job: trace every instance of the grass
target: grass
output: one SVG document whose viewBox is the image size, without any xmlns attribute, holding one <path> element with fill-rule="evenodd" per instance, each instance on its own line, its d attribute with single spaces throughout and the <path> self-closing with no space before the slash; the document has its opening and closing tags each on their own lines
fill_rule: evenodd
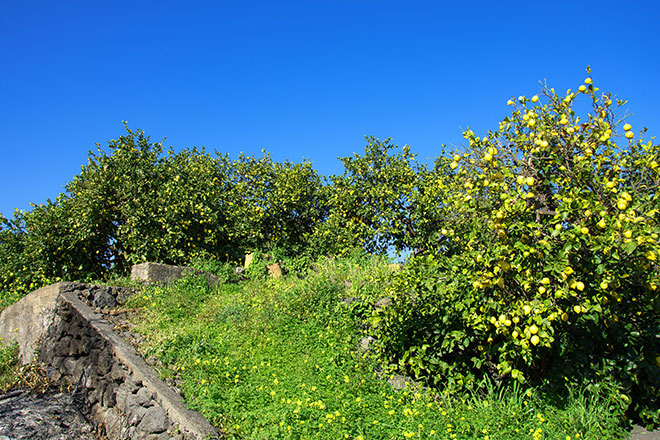
<svg viewBox="0 0 660 440">
<path fill-rule="evenodd" d="M 5 393 L 15 385 L 19 366 L 18 359 L 18 343 L 14 343 L 6 346 L 0 344 L 0 393 Z"/>
<path fill-rule="evenodd" d="M 179 379 L 188 406 L 202 413 L 231 439 L 479 439 L 484 440 L 507 439 L 613 439 L 626 437 L 621 414 L 609 407 L 607 396 L 577 391 L 561 399 L 546 395 L 540 390 L 515 387 L 501 389 L 487 383 L 475 392 L 458 395 L 426 390 L 411 385 L 397 392 L 378 373 L 379 367 L 370 356 L 357 349 L 364 325 L 362 320 L 383 287 L 379 282 L 389 270 L 384 260 L 349 259 L 320 261 L 305 277 L 289 276 L 282 280 L 256 279 L 211 288 L 202 277 L 187 277 L 170 288 L 149 287 L 132 299 L 129 307 L 143 307 L 138 329 L 146 340 L 143 350 L 145 355 L 156 355 L 162 364 L 161 374 Z"/>
<path fill-rule="evenodd" d="M 0 345 L 0 394 L 4 394 L 11 390 L 16 388 L 27 389 L 36 393 L 43 393 L 47 390 L 55 385 L 50 379 L 40 363 L 36 360 L 28 364 L 20 365 L 18 357 L 19 351 L 18 344 L 15 342 L 9 345 Z"/>
</svg>

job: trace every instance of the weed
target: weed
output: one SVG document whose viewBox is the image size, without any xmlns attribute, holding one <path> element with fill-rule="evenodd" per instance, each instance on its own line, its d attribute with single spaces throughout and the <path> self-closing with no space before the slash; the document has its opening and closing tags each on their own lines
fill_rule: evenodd
<svg viewBox="0 0 660 440">
<path fill-rule="evenodd" d="M 275 280 L 259 277 L 213 289 L 200 278 L 189 277 L 169 288 L 148 288 L 132 302 L 146 308 L 138 329 L 146 338 L 144 354 L 155 354 L 181 382 L 181 387 L 188 405 L 201 413 L 225 432 L 230 439 L 448 439 L 584 439 L 623 438 L 620 411 L 609 406 L 608 396 L 580 391 L 556 400 L 539 389 L 505 388 L 486 382 L 468 394 L 452 394 L 446 391 L 408 387 L 396 392 L 377 371 L 380 367 L 372 356 L 357 349 L 367 316 L 387 290 L 388 267 L 384 260 L 351 257 L 347 259 L 326 259 L 318 261 L 303 278 L 290 273 L 285 279 Z"/>
</svg>

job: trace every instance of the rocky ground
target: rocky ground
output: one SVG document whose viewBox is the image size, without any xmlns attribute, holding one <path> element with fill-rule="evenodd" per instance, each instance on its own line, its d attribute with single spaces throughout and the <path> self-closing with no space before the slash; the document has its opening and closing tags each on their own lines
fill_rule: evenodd
<svg viewBox="0 0 660 440">
<path fill-rule="evenodd" d="M 84 413 L 84 403 L 80 401 L 73 395 L 59 392 L 55 390 L 37 394 L 24 390 L 14 390 L 0 397 L 0 440 L 58 440 L 62 439 L 97 440 L 102 438 L 96 435 L 94 424 L 87 419 Z"/>
</svg>

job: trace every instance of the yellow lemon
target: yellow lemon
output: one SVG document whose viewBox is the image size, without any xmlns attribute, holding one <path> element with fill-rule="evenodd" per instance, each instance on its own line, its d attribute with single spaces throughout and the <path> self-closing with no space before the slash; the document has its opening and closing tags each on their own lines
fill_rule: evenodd
<svg viewBox="0 0 660 440">
<path fill-rule="evenodd" d="M 625 133 L 625 137 L 629 139 L 633 139 L 634 137 L 634 133 L 632 131 L 628 131 Z"/>
<path fill-rule="evenodd" d="M 624 130 L 627 131 L 631 130 L 632 126 L 629 124 L 625 124 L 623 127 Z"/>
<path fill-rule="evenodd" d="M 536 346 L 540 341 L 539 337 L 537 335 L 533 335 L 530 340 L 531 343 Z"/>
<path fill-rule="evenodd" d="M 593 83 L 592 78 L 586 78 L 584 81 L 584 83 L 588 85 Z"/>
<path fill-rule="evenodd" d="M 579 314 L 582 311 L 581 306 L 577 305 L 576 304 L 573 308 L 574 312 Z"/>
<path fill-rule="evenodd" d="M 537 334 L 538 332 L 538 328 L 534 323 L 529 329 L 530 333 L 533 335 Z"/>
<path fill-rule="evenodd" d="M 539 100 L 539 99 L 538 95 L 534 95 L 531 99 L 532 102 L 535 103 Z"/>
</svg>

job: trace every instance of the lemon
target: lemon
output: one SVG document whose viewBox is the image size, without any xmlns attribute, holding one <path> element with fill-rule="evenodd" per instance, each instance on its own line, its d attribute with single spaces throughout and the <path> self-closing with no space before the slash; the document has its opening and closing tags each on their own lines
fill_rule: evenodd
<svg viewBox="0 0 660 440">
<path fill-rule="evenodd" d="M 579 314 L 582 311 L 581 306 L 577 305 L 576 304 L 573 308 L 574 312 Z"/>
<path fill-rule="evenodd" d="M 623 127 L 624 130 L 627 131 L 631 130 L 632 127 L 631 124 L 625 124 Z"/>
<path fill-rule="evenodd" d="M 629 139 L 633 139 L 634 137 L 634 133 L 632 131 L 628 131 L 625 133 L 625 137 Z"/>
<path fill-rule="evenodd" d="M 533 335 L 530 340 L 530 341 L 533 345 L 537 345 L 540 341 L 539 337 L 537 335 Z"/>
<path fill-rule="evenodd" d="M 538 95 L 534 95 L 531 99 L 532 102 L 535 103 L 539 100 L 539 99 Z"/>
<path fill-rule="evenodd" d="M 529 329 L 530 333 L 533 335 L 537 334 L 539 329 L 538 328 L 534 323 Z"/>
<path fill-rule="evenodd" d="M 592 78 L 586 78 L 584 81 L 585 84 L 589 85 L 593 83 Z"/>
</svg>

